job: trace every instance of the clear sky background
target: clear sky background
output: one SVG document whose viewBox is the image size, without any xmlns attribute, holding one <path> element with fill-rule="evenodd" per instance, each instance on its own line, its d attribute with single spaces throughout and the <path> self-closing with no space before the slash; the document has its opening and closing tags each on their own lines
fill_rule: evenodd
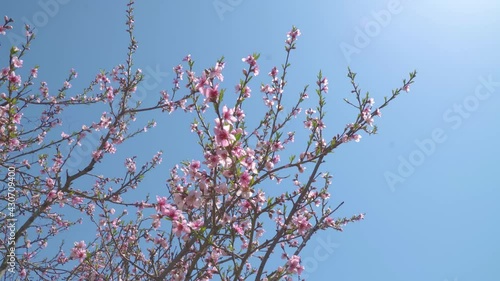
<svg viewBox="0 0 500 281">
<path fill-rule="evenodd" d="M 364 135 L 361 142 L 343 145 L 322 168 L 334 174 L 332 205 L 345 201 L 337 215 L 348 216 L 357 213 L 366 213 L 365 221 L 347 226 L 344 232 L 326 232 L 313 239 L 302 257 L 309 280 L 464 281 L 500 281 L 500 221 L 499 138 L 500 72 L 500 3 L 494 0 L 416 1 L 405 0 L 341 1 L 159 1 L 136 2 L 136 35 L 139 45 L 135 63 L 150 79 L 147 87 L 140 89 L 145 104 L 155 103 L 159 90 L 171 88 L 172 69 L 187 53 L 191 54 L 200 70 L 212 66 L 223 54 L 226 58 L 224 87 L 231 91 L 241 76 L 241 58 L 255 52 L 261 53 L 261 75 L 254 84 L 253 97 L 259 105 L 258 86 L 271 67 L 283 63 L 285 55 L 283 48 L 286 33 L 294 24 L 303 32 L 291 59 L 292 65 L 286 94 L 295 97 L 305 84 L 313 85 L 319 69 L 330 79 L 327 125 L 331 134 L 338 133 L 357 114 L 341 100 L 350 95 L 347 67 L 358 73 L 358 81 L 364 91 L 369 91 L 378 104 L 415 68 L 419 73 L 410 93 L 403 93 L 377 120 L 380 134 L 369 137 Z M 37 26 L 37 38 L 25 60 L 25 67 L 40 65 L 39 81 L 47 80 L 51 89 L 59 88 L 73 66 L 80 74 L 72 89 L 81 89 L 102 69 L 110 69 L 125 60 L 127 37 L 125 30 L 125 1 L 24 0 L 4 2 L 0 11 L 16 20 L 14 34 L 22 35 L 20 23 L 27 19 Z M 123 167 L 123 155 L 139 155 L 145 161 L 159 149 L 164 149 L 164 163 L 145 180 L 145 189 L 152 194 L 162 194 L 168 169 L 180 161 L 202 158 L 194 136 L 189 131 L 190 116 L 180 112 L 171 115 L 154 115 L 158 127 L 120 148 L 120 161 L 104 163 L 110 173 L 116 166 Z M 84 122 L 98 118 L 100 111 L 67 112 L 63 130 L 76 130 Z M 2 65 L 6 64 L 5 49 L 9 39 L 14 44 L 16 35 L 2 41 Z M 89 151 L 82 150 L 78 153 L 83 159 Z M 305 131 L 298 121 L 296 131 Z M 80 163 L 77 158 L 72 165 L 76 168 Z M 248 118 L 259 118 L 248 113 Z"/>
</svg>

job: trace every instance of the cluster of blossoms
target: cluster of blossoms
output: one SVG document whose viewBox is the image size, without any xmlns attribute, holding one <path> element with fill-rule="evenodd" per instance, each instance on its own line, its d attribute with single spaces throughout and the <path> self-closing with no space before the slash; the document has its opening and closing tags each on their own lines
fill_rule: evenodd
<svg viewBox="0 0 500 281">
<path fill-rule="evenodd" d="M 10 93 L 0 92 L 0 99 L 6 101 L 0 104 L 0 122 L 2 125 L 0 128 L 0 148 L 8 148 L 11 150 L 22 150 L 27 146 L 19 140 L 18 124 L 20 126 L 23 114 L 15 103 L 9 101 L 15 99 Z M 7 87 L 11 92 L 17 89 L 21 86 L 22 80 L 21 75 L 16 74 L 16 70 L 23 67 L 23 60 L 19 58 L 16 54 L 20 53 L 20 49 L 14 47 L 10 49 L 11 54 L 9 66 L 1 69 L 0 76 L 0 85 L 7 83 Z M 5 24 L 1 27 L 0 34 L 5 34 L 6 30 L 12 29 L 12 26 L 8 24 L 13 20 L 5 16 Z"/>
<path fill-rule="evenodd" d="M 245 58 L 242 58 L 242 61 L 247 63 L 249 66 L 249 70 L 243 69 L 242 71 L 245 76 L 246 76 L 250 73 L 253 73 L 254 77 L 255 76 L 259 75 L 260 69 L 259 71 L 259 67 L 257 63 L 258 56 L 254 54 L 255 55 L 250 55 Z"/>
<path fill-rule="evenodd" d="M 76 242 L 75 241 L 74 246 L 71 250 L 71 253 L 70 258 L 74 259 L 78 259 L 81 263 L 87 256 L 87 251 L 86 247 L 87 247 L 84 241 L 79 241 L 81 242 Z"/>
<path fill-rule="evenodd" d="M 0 25 L 0 35 L 6 35 L 6 31 L 12 29 L 13 27 L 13 26 L 9 24 L 15 21 L 7 16 L 4 16 L 4 24 L 2 25 Z"/>
</svg>

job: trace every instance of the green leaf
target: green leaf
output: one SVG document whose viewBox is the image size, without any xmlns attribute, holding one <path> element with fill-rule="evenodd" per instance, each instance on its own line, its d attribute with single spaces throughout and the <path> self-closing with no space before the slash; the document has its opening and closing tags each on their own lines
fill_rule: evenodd
<svg viewBox="0 0 500 281">
<path fill-rule="evenodd" d="M 10 54 L 13 55 L 17 53 L 19 51 L 15 50 L 18 48 L 14 46 L 12 46 L 10 50 Z"/>
</svg>

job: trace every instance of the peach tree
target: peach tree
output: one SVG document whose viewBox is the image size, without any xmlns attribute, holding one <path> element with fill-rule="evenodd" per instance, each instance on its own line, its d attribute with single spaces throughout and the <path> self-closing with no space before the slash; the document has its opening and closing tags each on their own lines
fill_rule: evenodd
<svg viewBox="0 0 500 281">
<path fill-rule="evenodd" d="M 126 61 L 107 71 L 100 71 L 85 89 L 75 95 L 71 89 L 78 72 L 72 69 L 58 90 L 50 90 L 47 82 L 37 82 L 44 69 L 37 66 L 27 67 L 24 59 L 35 36 L 30 26 L 25 26 L 25 43 L 9 49 L 8 62 L 0 73 L 0 181 L 1 254 L 0 275 L 6 280 L 18 276 L 23 280 L 285 280 L 300 279 L 304 269 L 300 256 L 308 241 L 319 232 L 331 229 L 339 231 L 348 223 L 363 219 L 363 213 L 341 218 L 334 214 L 343 202 L 329 206 L 331 174 L 321 169 L 328 155 L 347 142 L 359 142 L 362 136 L 376 133 L 374 122 L 384 108 L 403 92 L 408 92 L 417 72 L 413 72 L 377 107 L 369 93 L 363 94 L 355 79 L 357 75 L 349 69 L 347 75 L 353 87 L 346 103 L 354 108 L 352 122 L 332 137 L 326 137 L 326 97 L 329 90 L 328 79 L 319 72 L 313 88 L 303 87 L 288 110 L 283 102 L 295 97 L 285 92 L 290 63 L 300 32 L 295 26 L 287 33 L 284 64 L 268 70 L 266 82 L 256 86 L 253 81 L 260 73 L 257 53 L 245 56 L 240 81 L 224 89 L 224 58 L 217 60 L 212 67 L 196 71 L 194 59 L 189 55 L 172 70 L 175 76 L 171 89 L 161 91 L 154 105 L 147 107 L 133 97 L 145 75 L 133 65 L 137 46 L 134 30 L 133 2 L 129 2 L 126 14 L 129 39 Z M 120 161 L 114 153 L 126 142 L 133 142 L 132 138 L 156 126 L 153 120 L 137 126 L 137 116 L 154 110 L 170 114 L 180 110 L 195 118 L 190 127 L 201 151 L 199 158 L 175 165 L 166 176 L 167 186 L 151 194 L 140 188 L 146 174 L 162 162 L 161 150 L 148 161 L 140 164 L 133 154 Z M 105 106 L 106 110 L 91 122 L 72 132 L 55 133 L 64 120 L 62 113 L 82 105 Z M 89 138 L 97 140 L 82 167 L 75 171 L 66 168 L 78 147 Z M 89 234 L 83 239 L 76 239 L 67 245 L 63 236 L 78 224 L 84 224 Z M 105 159 L 120 163 L 120 176 L 107 177 L 100 174 Z M 249 100 L 261 94 L 263 101 L 261 111 L 245 108 Z M 6 16 L 0 28 L 0 37 L 13 29 L 13 20 Z M 307 138 L 297 139 L 290 128 L 307 130 Z M 310 97 L 316 101 L 316 107 L 303 109 L 304 103 Z M 36 119 L 26 117 L 27 112 L 40 114 Z M 300 152 L 290 149 L 292 143 L 300 148 Z"/>
</svg>

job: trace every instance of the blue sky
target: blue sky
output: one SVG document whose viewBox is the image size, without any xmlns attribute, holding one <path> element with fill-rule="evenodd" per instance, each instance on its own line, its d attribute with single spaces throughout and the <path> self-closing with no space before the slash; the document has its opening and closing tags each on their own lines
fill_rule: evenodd
<svg viewBox="0 0 500 281">
<path fill-rule="evenodd" d="M 171 88 L 172 69 L 187 53 L 191 54 L 199 68 L 212 66 L 223 54 L 226 58 L 225 87 L 231 90 L 240 79 L 241 58 L 255 52 L 261 53 L 260 66 L 264 75 L 274 66 L 283 63 L 285 33 L 295 24 L 302 32 L 291 60 L 288 94 L 294 96 L 307 84 L 313 85 L 319 69 L 331 80 L 328 98 L 328 128 L 332 134 L 339 132 L 356 114 L 341 100 L 350 95 L 347 67 L 358 73 L 358 81 L 364 91 L 369 91 L 378 105 L 415 68 L 419 73 L 410 92 L 400 96 L 377 120 L 379 134 L 342 146 L 322 167 L 333 174 L 332 203 L 346 202 L 337 214 L 344 216 L 362 212 L 366 213 L 365 221 L 347 226 L 344 232 L 326 232 L 312 240 L 302 257 L 310 280 L 465 281 L 494 281 L 500 279 L 500 268 L 497 263 L 500 252 L 498 217 L 500 213 L 500 183 L 496 175 L 500 170 L 498 162 L 500 128 L 497 124 L 500 87 L 500 40 L 498 36 L 500 4 L 494 0 L 462 1 L 412 1 L 408 0 L 340 1 L 253 1 L 235 0 L 170 2 L 155 0 L 136 3 L 136 34 L 139 44 L 135 65 L 152 78 L 142 91 L 144 103 L 155 103 L 158 91 Z M 54 89 L 60 86 L 73 66 L 80 74 L 73 85 L 74 89 L 83 88 L 100 69 L 107 69 L 124 62 L 126 47 L 124 1 L 24 0 L 4 4 L 2 12 L 17 20 L 15 34 L 21 35 L 19 25 L 25 17 L 37 27 L 37 38 L 25 60 L 25 65 L 41 65 L 39 80 L 46 80 Z M 201 158 L 200 151 L 185 145 L 189 141 L 195 146 L 195 138 L 189 131 L 190 116 L 178 113 L 171 115 L 154 115 L 159 127 L 135 139 L 135 144 L 123 147 L 124 154 L 152 155 L 161 148 L 165 151 L 164 163 L 144 182 L 152 193 L 163 192 L 167 169 L 179 161 Z M 68 114 L 64 128 L 75 129 L 90 117 L 92 112 Z M 5 46 L 9 40 L 2 39 L 1 60 L 5 64 Z M 259 101 L 258 84 L 254 84 L 254 98 Z M 297 131 L 303 129 L 297 121 Z"/>
</svg>

